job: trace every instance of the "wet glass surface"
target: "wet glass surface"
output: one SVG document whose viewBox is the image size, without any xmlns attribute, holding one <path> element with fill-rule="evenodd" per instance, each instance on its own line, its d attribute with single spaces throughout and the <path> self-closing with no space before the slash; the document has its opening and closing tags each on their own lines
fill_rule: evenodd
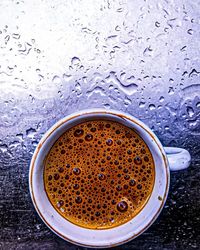
<svg viewBox="0 0 200 250">
<path fill-rule="evenodd" d="M 45 227 L 36 214 L 32 206 L 28 190 L 28 170 L 31 157 L 38 142 L 44 133 L 58 120 L 68 114 L 87 108 L 99 107 L 112 108 L 130 113 L 145 122 L 156 134 L 164 145 L 184 147 L 190 151 L 193 160 L 192 167 L 188 170 L 172 174 L 172 186 L 167 204 L 159 220 L 142 236 L 128 245 L 133 247 L 140 243 L 142 249 L 157 249 L 159 243 L 166 249 L 188 249 L 200 247 L 199 230 L 199 189 L 198 180 L 200 176 L 198 169 L 200 159 L 200 1 L 173 0 L 157 1 L 94 0 L 96 1 L 67 0 L 46 1 L 1 0 L 0 5 L 0 211 L 1 226 L 0 245 L 5 249 L 10 249 L 15 246 L 27 247 L 25 242 L 30 241 L 36 248 L 42 246 L 46 249 L 64 246 L 64 242 L 56 237 Z M 35 240 L 41 240 L 40 245 Z M 69 244 L 69 249 L 75 249 Z"/>
</svg>

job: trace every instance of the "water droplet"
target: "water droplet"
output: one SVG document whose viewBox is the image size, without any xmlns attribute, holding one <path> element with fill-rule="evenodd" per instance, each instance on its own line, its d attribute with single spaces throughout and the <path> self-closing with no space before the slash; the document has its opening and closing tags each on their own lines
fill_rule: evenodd
<svg viewBox="0 0 200 250">
<path fill-rule="evenodd" d="M 189 77 L 199 76 L 200 72 L 199 72 L 195 69 L 191 69 L 193 70 L 189 73 Z"/>
<path fill-rule="evenodd" d="M 11 148 L 15 148 L 21 145 L 21 143 L 17 141 L 14 141 L 10 143 L 9 146 Z"/>
<path fill-rule="evenodd" d="M 23 46 L 20 44 L 21 46 L 18 47 L 21 49 L 18 50 L 20 54 L 24 55 L 28 55 L 32 48 L 32 44 L 25 42 Z"/>
<path fill-rule="evenodd" d="M 196 105 L 197 108 L 200 108 L 200 102 L 197 102 Z"/>
<path fill-rule="evenodd" d="M 190 29 L 186 32 L 190 35 L 194 34 L 193 33 L 193 30 L 191 29 Z"/>
<path fill-rule="evenodd" d="M 2 144 L 1 146 L 0 144 L 0 150 L 3 152 L 1 153 L 5 153 L 8 149 L 8 146 L 6 144 Z"/>
<path fill-rule="evenodd" d="M 131 99 L 130 99 L 127 97 L 125 97 L 124 102 L 125 106 L 127 106 L 131 104 L 132 103 Z"/>
<path fill-rule="evenodd" d="M 5 44 L 7 44 L 10 39 L 10 36 L 8 34 L 6 37 L 5 35 L 4 41 L 5 39 Z"/>
<path fill-rule="evenodd" d="M 27 130 L 26 129 L 26 133 L 27 137 L 32 138 L 35 136 L 36 132 L 36 130 L 32 128 L 31 128 Z"/>
<path fill-rule="evenodd" d="M 35 148 L 38 144 L 38 141 L 32 141 L 32 144 Z"/>
<path fill-rule="evenodd" d="M 21 133 L 17 134 L 16 133 L 16 137 L 18 137 L 22 142 L 24 138 L 23 139 L 23 134 Z"/>
<path fill-rule="evenodd" d="M 120 7 L 122 8 L 118 8 L 117 11 L 118 12 L 123 12 L 124 8 Z"/>
<path fill-rule="evenodd" d="M 72 79 L 72 75 L 68 74 L 63 74 L 63 79 L 67 82 L 71 80 Z"/>
<path fill-rule="evenodd" d="M 120 31 L 122 29 L 117 25 L 115 28 L 116 31 Z"/>
<path fill-rule="evenodd" d="M 164 97 L 162 95 L 159 100 L 161 102 L 165 101 L 164 100 Z"/>
<path fill-rule="evenodd" d="M 19 39 L 20 37 L 20 35 L 16 33 L 13 33 L 12 36 L 13 39 Z"/>
<path fill-rule="evenodd" d="M 114 42 L 115 42 L 115 41 L 118 36 L 116 35 L 111 35 L 107 37 L 106 40 L 108 42 L 112 42 L 110 43 Z"/>
<path fill-rule="evenodd" d="M 157 107 L 153 104 L 150 104 L 149 106 L 149 110 L 155 110 L 156 108 Z"/>
<path fill-rule="evenodd" d="M 142 101 L 139 103 L 139 107 L 141 108 L 144 108 L 146 103 Z"/>
<path fill-rule="evenodd" d="M 153 50 L 150 46 L 146 48 L 145 49 L 143 53 L 144 56 L 149 56 L 150 57 L 152 53 Z"/>
<path fill-rule="evenodd" d="M 75 86 L 75 90 L 77 94 L 77 96 L 80 96 L 82 93 L 81 86 L 79 82 L 76 82 Z"/>
<path fill-rule="evenodd" d="M 105 89 L 99 86 L 97 86 L 92 89 L 86 92 L 86 94 L 89 98 L 90 97 L 93 95 L 97 95 L 98 94 L 102 96 L 106 96 Z"/>
<path fill-rule="evenodd" d="M 188 121 L 189 125 L 191 129 L 194 129 L 197 125 L 198 124 L 196 120 L 194 121 Z"/>
<path fill-rule="evenodd" d="M 59 98 L 62 99 L 63 99 L 63 95 L 61 91 L 58 91 Z"/>
<path fill-rule="evenodd" d="M 106 104 L 108 103 L 104 104 L 104 106 L 107 110 L 108 109 L 110 108 L 110 104 Z"/>
<path fill-rule="evenodd" d="M 156 27 L 160 27 L 160 23 L 157 21 L 156 20 L 155 25 Z"/>
<path fill-rule="evenodd" d="M 112 84 L 109 86 L 112 86 L 114 84 L 127 95 L 131 95 L 137 92 L 138 86 L 135 82 L 133 82 L 134 77 L 132 77 L 128 78 L 125 82 L 125 80 L 123 81 L 121 77 L 121 82 L 116 75 L 116 73 L 112 71 L 112 73 L 111 71 L 108 77 L 106 77 L 106 82 Z"/>
<path fill-rule="evenodd" d="M 187 114 L 190 116 L 188 117 L 192 117 L 194 115 L 194 111 L 193 108 L 188 106 L 187 109 Z"/>
<path fill-rule="evenodd" d="M 173 87 L 169 87 L 168 93 L 170 94 L 168 95 L 173 95 L 174 93 L 174 88 Z"/>
<path fill-rule="evenodd" d="M 75 65 L 76 66 L 80 65 L 80 59 L 77 57 L 73 57 L 71 60 L 71 65 Z"/>
<path fill-rule="evenodd" d="M 167 132 L 169 130 L 169 126 L 165 126 L 164 128 Z"/>
<path fill-rule="evenodd" d="M 186 51 L 187 46 L 184 46 L 180 49 L 181 51 L 182 52 Z"/>
<path fill-rule="evenodd" d="M 53 77 L 52 82 L 56 84 L 60 84 L 61 82 L 61 81 L 60 77 L 56 75 L 56 76 Z"/>
</svg>

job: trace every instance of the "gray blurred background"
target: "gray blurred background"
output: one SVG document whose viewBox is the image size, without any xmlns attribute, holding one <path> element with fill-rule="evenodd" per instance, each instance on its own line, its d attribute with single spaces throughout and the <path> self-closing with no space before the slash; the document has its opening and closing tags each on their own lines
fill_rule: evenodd
<svg viewBox="0 0 200 250">
<path fill-rule="evenodd" d="M 0 249 L 70 249 L 79 249 L 61 240 L 47 229 L 36 214 L 31 203 L 28 188 L 28 172 L 30 160 L 36 146 L 43 134 L 58 120 L 68 114 L 86 108 L 99 107 L 112 108 L 130 113 L 145 122 L 157 135 L 165 146 L 178 146 L 188 149 L 192 156 L 192 165 L 190 169 L 172 174 L 171 192 L 165 208 L 158 221 L 142 236 L 125 246 L 124 249 L 185 249 L 200 248 L 200 209 L 199 174 L 200 156 L 200 1 L 196 0 L 153 0 L 130 1 L 120 0 L 57 0 L 53 1 L 41 0 L 0 0 L 0 220 Z"/>
</svg>

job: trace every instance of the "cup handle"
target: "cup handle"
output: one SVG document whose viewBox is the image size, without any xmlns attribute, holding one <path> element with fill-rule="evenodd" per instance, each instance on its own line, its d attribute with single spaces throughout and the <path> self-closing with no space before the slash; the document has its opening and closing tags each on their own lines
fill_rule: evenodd
<svg viewBox="0 0 200 250">
<path fill-rule="evenodd" d="M 164 149 L 168 158 L 169 163 L 169 167 L 171 171 L 175 171 L 185 169 L 189 167 L 191 161 L 191 157 L 189 152 L 186 150 L 181 148 L 173 147 L 164 147 Z"/>
</svg>

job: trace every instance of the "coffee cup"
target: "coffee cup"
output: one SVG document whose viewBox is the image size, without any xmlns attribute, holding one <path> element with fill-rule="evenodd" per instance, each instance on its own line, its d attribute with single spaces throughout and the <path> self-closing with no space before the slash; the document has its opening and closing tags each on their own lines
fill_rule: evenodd
<svg viewBox="0 0 200 250">
<path fill-rule="evenodd" d="M 70 115 L 57 122 L 52 128 L 50 128 L 42 138 L 36 148 L 31 161 L 29 177 L 29 185 L 31 197 L 36 210 L 43 221 L 52 231 L 65 240 L 66 240 L 77 245 L 93 248 L 104 248 L 113 247 L 127 242 L 135 238 L 144 232 L 156 219 L 160 213 L 166 201 L 168 193 L 170 181 L 170 171 L 175 171 L 185 169 L 189 166 L 191 159 L 189 152 L 185 149 L 172 147 L 163 147 L 159 140 L 150 128 L 149 128 L 142 122 L 136 118 L 128 114 L 119 111 L 100 109 L 90 109 L 81 111 Z M 44 166 L 45 158 L 54 144 L 63 133 L 76 125 L 86 121 L 91 121 L 101 119 L 113 121 L 120 123 L 134 130 L 141 137 L 148 147 L 152 155 L 155 166 L 155 179 L 153 189 L 150 197 L 145 205 L 137 215 L 127 222 L 119 226 L 107 229 L 98 230 L 81 227 L 67 220 L 56 211 L 48 199 L 44 186 Z"/>
</svg>

